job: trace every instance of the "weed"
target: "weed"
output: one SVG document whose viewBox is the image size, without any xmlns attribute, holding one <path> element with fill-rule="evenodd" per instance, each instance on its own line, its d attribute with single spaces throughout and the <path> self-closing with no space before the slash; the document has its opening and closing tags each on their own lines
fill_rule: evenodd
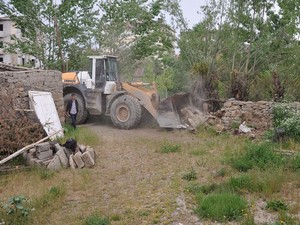
<svg viewBox="0 0 300 225">
<path fill-rule="evenodd" d="M 160 150 L 161 153 L 172 153 L 179 152 L 181 148 L 182 147 L 178 144 L 173 144 L 166 141 L 165 141 L 161 147 Z"/>
<path fill-rule="evenodd" d="M 42 168 L 40 169 L 39 170 L 39 174 L 41 179 L 43 180 L 47 180 L 53 177 L 55 173 L 53 173 L 55 172 L 47 169 Z"/>
<path fill-rule="evenodd" d="M 138 215 L 141 217 L 146 217 L 150 215 L 150 212 L 148 211 L 142 211 L 138 212 Z"/>
<path fill-rule="evenodd" d="M 110 220 L 113 221 L 120 221 L 121 220 L 121 216 L 118 214 L 114 214 L 110 216 Z"/>
<path fill-rule="evenodd" d="M 219 222 L 237 220 L 241 219 L 243 215 L 243 211 L 245 211 L 247 207 L 247 202 L 243 198 L 238 195 L 230 193 L 216 193 L 218 194 L 212 193 L 214 194 L 210 194 L 203 198 L 203 200 L 199 202 L 199 204 L 196 210 L 196 212 L 200 217 L 204 218 L 208 218 L 214 220 L 221 221 Z"/>
<path fill-rule="evenodd" d="M 194 169 L 192 167 L 191 171 L 190 171 L 186 173 L 182 176 L 182 179 L 189 181 L 196 180 L 197 179 L 197 175 Z"/>
<path fill-rule="evenodd" d="M 284 158 L 273 151 L 274 145 L 269 143 L 253 144 L 251 143 L 246 146 L 246 151 L 238 156 L 234 157 L 233 156 L 230 160 L 231 165 L 237 170 L 245 172 L 256 167 L 260 169 L 264 170 L 269 167 L 275 168 L 280 166 L 284 164 Z"/>
<path fill-rule="evenodd" d="M 28 201 L 24 196 L 14 196 L 10 198 L 9 199 L 7 203 L 1 203 L 1 206 L 5 211 L 7 215 L 2 215 L 3 216 L 2 220 L 4 221 L 4 224 L 25 224 L 27 223 L 29 214 L 31 210 L 27 207 Z M 1 212 L 0 215 L 1 216 Z"/>
<path fill-rule="evenodd" d="M 297 154 L 291 161 L 290 166 L 289 166 L 291 170 L 295 171 L 300 170 L 300 154 Z"/>
<path fill-rule="evenodd" d="M 225 168 L 220 169 L 218 172 L 217 170 L 216 176 L 219 177 L 225 177 L 226 173 L 226 172 Z"/>
<path fill-rule="evenodd" d="M 270 209 L 274 211 L 280 211 L 284 210 L 282 211 L 288 210 L 288 206 L 283 202 L 280 200 L 270 200 L 272 201 L 268 201 L 266 207 L 268 209 Z"/>
<path fill-rule="evenodd" d="M 106 225 L 110 224 L 110 222 L 108 218 L 101 216 L 94 214 L 96 215 L 92 215 L 86 218 L 85 221 L 85 225 Z"/>
<path fill-rule="evenodd" d="M 190 153 L 191 155 L 198 156 L 202 156 L 206 154 L 207 154 L 207 150 L 199 148 L 195 148 L 197 149 L 193 149 Z"/>
<path fill-rule="evenodd" d="M 300 221 L 298 221 L 290 216 L 284 211 L 280 211 L 282 212 L 279 212 L 278 218 L 278 222 L 277 222 L 273 225 L 278 225 L 276 224 L 280 225 L 284 224 L 285 225 L 299 225 L 300 223 L 299 223 Z"/>
<path fill-rule="evenodd" d="M 33 204 L 36 207 L 34 208 L 38 208 L 42 209 L 46 207 L 50 206 L 53 201 L 57 200 L 57 199 L 65 194 L 65 189 L 62 187 L 61 187 L 54 186 L 50 188 L 48 192 L 47 192 L 41 197 L 35 200 Z"/>
</svg>

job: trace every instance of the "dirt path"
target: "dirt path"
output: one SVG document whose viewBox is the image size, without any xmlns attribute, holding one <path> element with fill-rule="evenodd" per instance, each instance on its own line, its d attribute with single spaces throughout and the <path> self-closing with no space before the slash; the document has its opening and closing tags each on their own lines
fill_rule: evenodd
<svg viewBox="0 0 300 225">
<path fill-rule="evenodd" d="M 66 208 L 74 207 L 81 211 L 85 201 L 87 205 L 92 205 L 91 211 L 99 212 L 104 215 L 108 215 L 114 218 L 113 224 L 172 224 L 177 225 L 181 224 L 188 225 L 200 224 L 197 218 L 191 211 L 192 207 L 187 204 L 184 189 L 187 182 L 181 179 L 183 173 L 196 166 L 196 162 L 191 156 L 188 151 L 199 144 L 199 140 L 186 131 L 180 131 L 170 132 L 156 128 L 140 128 L 132 130 L 120 130 L 113 127 L 109 123 L 104 125 L 95 123 L 86 125 L 97 134 L 101 142 L 100 146 L 96 147 L 97 161 L 95 168 L 87 172 L 87 182 L 92 182 L 92 185 L 85 185 L 82 191 L 80 189 L 74 192 L 69 192 Z M 165 154 L 160 152 L 160 147 L 166 142 L 173 143 L 177 143 L 181 145 L 181 151 L 177 153 Z M 200 179 L 207 180 L 206 175 Z M 82 194 L 84 191 L 84 201 Z"/>
</svg>

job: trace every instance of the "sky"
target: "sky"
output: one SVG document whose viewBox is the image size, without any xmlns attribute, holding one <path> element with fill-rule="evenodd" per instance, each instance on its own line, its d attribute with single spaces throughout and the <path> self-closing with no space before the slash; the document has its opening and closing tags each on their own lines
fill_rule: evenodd
<svg viewBox="0 0 300 225">
<path fill-rule="evenodd" d="M 201 9 L 200 7 L 207 4 L 208 2 L 208 0 L 181 0 L 181 5 L 183 12 L 183 14 L 188 23 L 190 29 L 191 28 L 195 25 L 195 24 L 200 22 L 202 18 L 201 15 Z M 199 12 L 200 12 L 200 14 L 196 13 Z"/>
</svg>

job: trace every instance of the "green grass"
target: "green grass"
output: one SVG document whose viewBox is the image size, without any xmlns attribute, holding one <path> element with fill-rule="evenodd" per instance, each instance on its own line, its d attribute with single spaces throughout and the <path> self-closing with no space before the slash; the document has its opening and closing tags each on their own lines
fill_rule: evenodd
<svg viewBox="0 0 300 225">
<path fill-rule="evenodd" d="M 108 218 L 106 217 L 100 216 L 96 214 L 94 215 L 92 215 L 86 218 L 85 221 L 85 225 L 106 225 L 110 224 L 110 222 Z"/>
<path fill-rule="evenodd" d="M 179 152 L 181 150 L 181 146 L 178 144 L 174 144 L 167 141 L 165 141 L 160 148 L 160 152 L 163 153 L 172 153 Z"/>
<path fill-rule="evenodd" d="M 284 211 L 288 210 L 288 206 L 283 202 L 280 200 L 270 200 L 272 201 L 267 201 L 267 203 L 266 208 L 271 210 L 274 211 Z"/>
<path fill-rule="evenodd" d="M 274 144 L 268 143 L 263 143 L 255 144 L 251 143 L 246 146 L 246 150 L 242 153 L 231 157 L 229 161 L 230 163 L 236 170 L 245 172 L 251 169 L 256 168 L 263 170 L 268 169 L 266 168 L 271 167 L 273 168 L 282 166 L 285 162 L 285 158 L 274 151 Z"/>
<path fill-rule="evenodd" d="M 229 221 L 238 220 L 242 218 L 243 214 L 243 213 L 247 208 L 247 201 L 238 195 L 230 193 L 214 193 L 206 196 L 198 203 L 198 206 L 196 210 L 197 215 L 203 218 L 205 218 L 222 222 Z"/>
<path fill-rule="evenodd" d="M 60 186 L 52 186 L 45 194 L 38 198 L 33 201 L 33 207 L 37 209 L 42 210 L 47 207 L 51 206 L 56 200 L 58 200 L 64 196 L 66 192 L 64 187 Z"/>
<path fill-rule="evenodd" d="M 89 129 L 85 127 L 79 127 L 76 129 L 68 125 L 65 125 L 64 130 L 65 130 L 65 134 L 64 138 L 59 139 L 59 141 L 62 145 L 63 144 L 65 143 L 67 139 L 71 138 L 75 139 L 78 143 L 95 147 L 98 145 L 99 145 L 100 141 L 97 135 Z"/>
</svg>

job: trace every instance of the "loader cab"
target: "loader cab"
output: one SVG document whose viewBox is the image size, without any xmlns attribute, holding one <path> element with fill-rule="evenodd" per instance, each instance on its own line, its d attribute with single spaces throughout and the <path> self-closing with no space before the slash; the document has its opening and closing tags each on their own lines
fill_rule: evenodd
<svg viewBox="0 0 300 225">
<path fill-rule="evenodd" d="M 109 94 L 113 93 L 116 89 L 116 84 L 118 80 L 117 58 L 114 56 L 88 56 L 89 60 L 89 74 L 92 80 L 92 84 L 91 89 L 97 89 L 104 93 L 105 94 Z"/>
</svg>

